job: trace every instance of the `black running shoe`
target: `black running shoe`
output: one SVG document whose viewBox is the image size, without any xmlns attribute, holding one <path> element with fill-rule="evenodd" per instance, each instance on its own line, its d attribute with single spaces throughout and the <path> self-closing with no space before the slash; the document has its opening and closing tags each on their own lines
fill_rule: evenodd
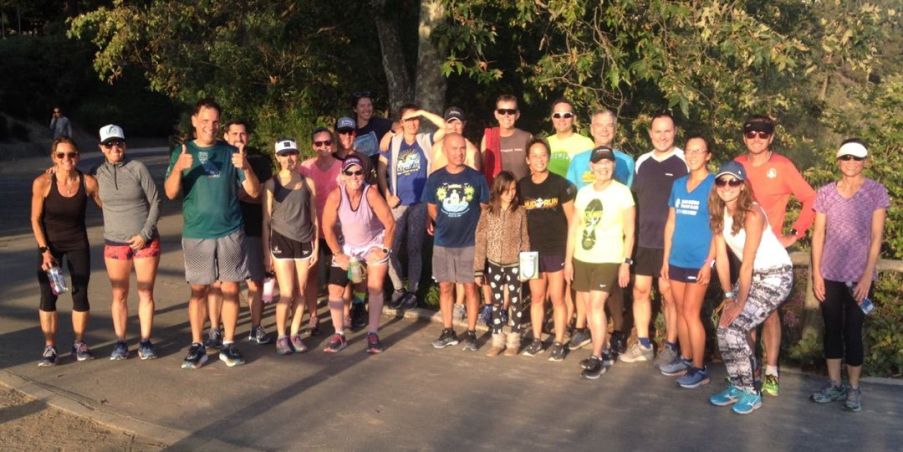
<svg viewBox="0 0 903 452">
<path fill-rule="evenodd" d="M 208 337 L 204 341 L 205 347 L 210 348 L 219 349 L 222 345 L 223 337 L 223 333 L 221 329 L 217 328 L 212 328 L 208 330 Z"/>
<path fill-rule="evenodd" d="M 474 351 L 478 350 L 477 340 L 475 331 L 467 331 L 462 337 L 461 342 L 464 344 L 463 349 L 465 351 Z"/>
<path fill-rule="evenodd" d="M 351 310 L 351 329 L 355 331 L 359 330 L 367 326 L 369 322 L 369 318 L 368 313 L 365 307 L 364 303 L 353 303 Z"/>
<path fill-rule="evenodd" d="M 443 330 L 438 339 L 432 342 L 432 346 L 437 349 L 441 349 L 445 348 L 449 346 L 457 345 L 459 341 L 453 329 L 443 329 Z"/>
<path fill-rule="evenodd" d="M 558 342 L 554 342 L 550 349 L 550 356 L 548 359 L 549 361 L 558 362 L 563 361 L 567 353 L 567 349 L 564 344 Z"/>
<path fill-rule="evenodd" d="M 400 309 L 405 310 L 411 310 L 417 307 L 418 301 L 416 294 L 412 292 L 407 292 L 402 299 L 400 306 Z"/>
<path fill-rule="evenodd" d="M 41 359 L 38 364 L 39 367 L 48 367 L 56 365 L 57 359 L 57 351 L 53 345 L 46 345 Z"/>
<path fill-rule="evenodd" d="M 222 347 L 219 354 L 219 359 L 224 362 L 225 362 L 228 367 L 233 367 L 245 364 L 245 362 L 240 353 L 235 343 L 231 343 Z"/>
<path fill-rule="evenodd" d="M 603 364 L 601 358 L 596 356 L 591 356 L 588 360 L 587 366 L 582 370 L 581 374 L 583 378 L 591 380 L 595 380 L 600 378 L 602 374 L 606 373 L 606 368 Z"/>
<path fill-rule="evenodd" d="M 185 357 L 181 366 L 182 368 L 197 369 L 204 365 L 207 362 L 208 358 L 206 351 L 206 347 L 200 343 L 193 343 L 190 347 L 187 356 Z"/>
<path fill-rule="evenodd" d="M 532 357 L 542 353 L 543 351 L 543 346 L 541 340 L 534 339 L 521 353 L 522 355 Z"/>
</svg>

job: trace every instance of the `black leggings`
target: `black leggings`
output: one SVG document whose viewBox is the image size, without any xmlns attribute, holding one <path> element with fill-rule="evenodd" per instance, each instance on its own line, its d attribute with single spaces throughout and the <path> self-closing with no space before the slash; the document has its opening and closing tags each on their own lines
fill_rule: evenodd
<svg viewBox="0 0 903 452">
<path fill-rule="evenodd" d="M 57 263 L 62 265 L 64 255 L 68 264 L 68 268 L 71 279 L 70 291 L 73 301 L 73 311 L 80 312 L 86 312 L 90 309 L 87 290 L 90 277 L 90 248 L 87 246 L 68 251 L 50 250 Z M 41 289 L 40 310 L 47 312 L 56 311 L 57 296 L 52 292 L 46 272 L 41 268 L 42 260 L 41 254 L 38 254 L 37 267 L 37 278 Z"/>
<path fill-rule="evenodd" d="M 825 299 L 822 305 L 822 312 L 825 323 L 824 342 L 824 354 L 826 359 L 840 359 L 845 357 L 847 366 L 861 366 L 864 360 L 862 327 L 865 316 L 843 282 L 825 280 Z"/>
</svg>

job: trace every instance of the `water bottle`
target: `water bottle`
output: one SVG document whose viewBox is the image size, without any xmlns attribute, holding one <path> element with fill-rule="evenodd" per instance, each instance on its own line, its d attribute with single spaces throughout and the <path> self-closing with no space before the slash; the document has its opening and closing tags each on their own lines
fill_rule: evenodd
<svg viewBox="0 0 903 452">
<path fill-rule="evenodd" d="M 347 276 L 350 281 L 355 284 L 362 282 L 364 278 L 363 275 L 363 270 L 360 261 L 352 257 L 349 261 Z"/>
<path fill-rule="evenodd" d="M 47 274 L 49 281 L 50 286 L 52 291 L 54 295 L 59 295 L 68 291 L 68 287 L 66 283 L 65 277 L 60 267 L 58 266 L 53 266 L 47 270 Z"/>
<path fill-rule="evenodd" d="M 862 312 L 866 315 L 870 314 L 874 309 L 874 305 L 871 299 L 867 295 L 859 305 Z M 853 294 L 855 286 L 855 282 L 847 282 L 846 285 L 848 289 L 851 297 L 855 296 Z"/>
<path fill-rule="evenodd" d="M 261 294 L 261 298 L 264 303 L 270 303 L 273 301 L 276 282 L 273 272 L 267 272 L 265 276 L 262 295 Z"/>
</svg>

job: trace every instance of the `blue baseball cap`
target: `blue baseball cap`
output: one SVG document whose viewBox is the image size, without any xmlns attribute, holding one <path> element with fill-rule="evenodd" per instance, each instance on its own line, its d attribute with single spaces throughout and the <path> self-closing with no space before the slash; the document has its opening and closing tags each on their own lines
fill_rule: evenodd
<svg viewBox="0 0 903 452">
<path fill-rule="evenodd" d="M 746 179 L 745 171 L 743 167 L 740 163 L 735 160 L 731 160 L 724 163 L 720 166 L 716 175 L 716 179 L 724 175 L 732 175 L 737 179 L 742 181 Z"/>
</svg>

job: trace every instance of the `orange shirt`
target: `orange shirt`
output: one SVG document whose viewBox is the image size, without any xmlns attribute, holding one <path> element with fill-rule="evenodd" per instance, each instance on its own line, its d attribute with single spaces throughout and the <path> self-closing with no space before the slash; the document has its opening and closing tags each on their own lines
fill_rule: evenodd
<svg viewBox="0 0 903 452">
<path fill-rule="evenodd" d="M 802 205 L 802 210 L 792 228 L 797 231 L 796 238 L 802 238 L 813 223 L 815 214 L 814 205 L 816 193 L 796 168 L 791 160 L 773 152 L 768 161 L 761 165 L 754 166 L 750 163 L 747 155 L 738 156 L 735 160 L 742 164 L 746 172 L 756 200 L 764 209 L 773 232 L 779 237 L 783 235 L 783 225 L 787 206 L 791 193 Z"/>
</svg>

